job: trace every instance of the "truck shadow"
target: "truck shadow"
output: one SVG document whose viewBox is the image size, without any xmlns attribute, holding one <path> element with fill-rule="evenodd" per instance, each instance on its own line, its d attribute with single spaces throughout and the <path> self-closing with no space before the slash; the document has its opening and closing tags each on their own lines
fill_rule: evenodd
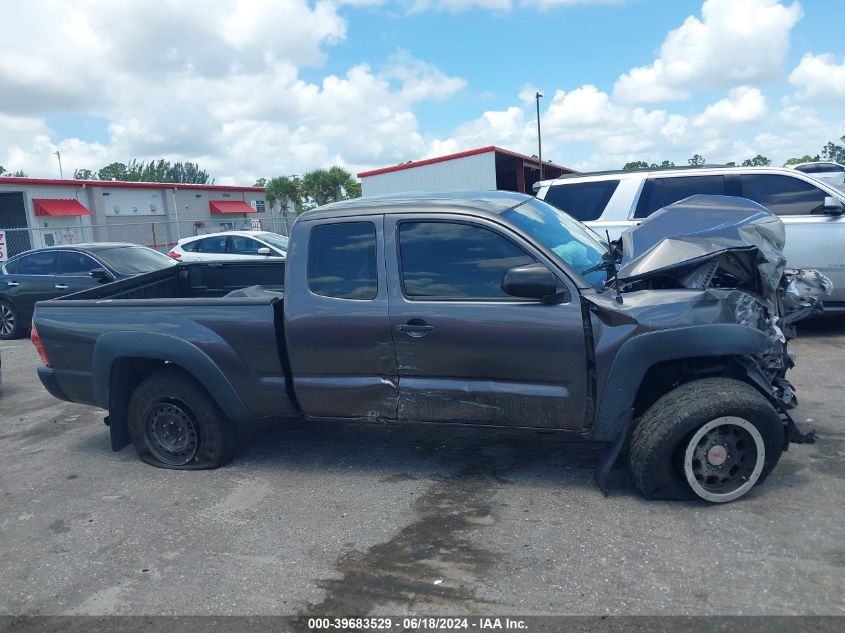
<svg viewBox="0 0 845 633">
<path fill-rule="evenodd" d="M 379 482 L 389 484 L 410 480 L 443 477 L 468 472 L 504 483 L 517 482 L 550 487 L 583 486 L 594 487 L 593 470 L 603 445 L 577 440 L 557 432 L 423 424 L 340 423 L 270 420 L 241 425 L 239 450 L 234 463 L 251 469 L 278 466 L 287 469 L 345 471 L 379 476 Z M 624 459 L 620 459 L 610 481 L 613 492 L 632 491 Z"/>
<path fill-rule="evenodd" d="M 845 315 L 841 314 L 826 314 L 819 317 L 804 320 L 798 323 L 798 340 L 805 338 L 823 338 L 845 336 Z"/>
</svg>

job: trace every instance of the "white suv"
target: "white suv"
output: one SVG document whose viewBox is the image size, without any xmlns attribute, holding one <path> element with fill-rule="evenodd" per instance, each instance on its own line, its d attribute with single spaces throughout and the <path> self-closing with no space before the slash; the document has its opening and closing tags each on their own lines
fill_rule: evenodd
<svg viewBox="0 0 845 633">
<path fill-rule="evenodd" d="M 563 176 L 555 180 L 535 183 L 538 198 L 543 199 L 582 221 L 603 236 L 608 231 L 612 240 L 618 238 L 624 229 L 636 224 L 660 208 L 695 194 L 713 194 L 745 197 L 757 202 L 779 216 L 785 225 L 787 238 L 785 252 L 788 267 L 817 269 L 834 283 L 833 294 L 824 302 L 826 309 L 845 310 L 845 192 L 800 171 L 786 168 L 767 168 L 695 167 L 632 171 L 602 172 Z"/>
</svg>

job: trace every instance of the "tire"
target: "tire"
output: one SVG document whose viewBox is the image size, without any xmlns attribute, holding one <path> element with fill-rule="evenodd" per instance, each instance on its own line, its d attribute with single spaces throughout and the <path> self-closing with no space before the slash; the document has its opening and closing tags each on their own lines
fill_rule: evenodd
<svg viewBox="0 0 845 633">
<path fill-rule="evenodd" d="M 128 422 L 130 436 L 141 461 L 160 468 L 184 470 L 212 469 L 226 464 L 233 457 L 237 444 L 236 425 L 222 413 L 207 391 L 190 376 L 175 368 L 167 368 L 147 378 L 134 391 L 129 401 Z"/>
<path fill-rule="evenodd" d="M 708 378 L 685 384 L 664 395 L 646 411 L 632 433 L 629 459 L 633 484 L 648 499 L 683 499 L 698 498 L 715 503 L 733 501 L 764 481 L 777 463 L 784 448 L 784 425 L 772 404 L 752 386 L 737 380 L 722 378 Z"/>
<path fill-rule="evenodd" d="M 0 340 L 10 340 L 18 338 L 23 335 L 25 329 L 22 325 L 17 311 L 11 303 L 5 300 L 0 300 Z"/>
</svg>

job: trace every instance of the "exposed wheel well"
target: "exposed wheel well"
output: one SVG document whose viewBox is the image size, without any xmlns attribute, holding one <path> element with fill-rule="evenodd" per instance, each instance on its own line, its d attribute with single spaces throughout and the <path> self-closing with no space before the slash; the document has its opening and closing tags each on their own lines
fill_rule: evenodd
<svg viewBox="0 0 845 633">
<path fill-rule="evenodd" d="M 137 357 L 123 357 L 115 360 L 111 367 L 109 387 L 109 414 L 110 426 L 123 427 L 126 423 L 128 413 L 129 401 L 134 391 L 140 383 L 150 376 L 172 365 L 163 360 Z"/>
<path fill-rule="evenodd" d="M 733 378 L 749 384 L 759 390 L 758 385 L 750 379 L 746 371 L 735 356 L 717 356 L 715 357 L 696 357 L 670 360 L 658 363 L 650 367 L 640 384 L 633 406 L 632 419 L 637 419 L 664 394 L 681 385 L 698 379 L 716 377 Z"/>
</svg>

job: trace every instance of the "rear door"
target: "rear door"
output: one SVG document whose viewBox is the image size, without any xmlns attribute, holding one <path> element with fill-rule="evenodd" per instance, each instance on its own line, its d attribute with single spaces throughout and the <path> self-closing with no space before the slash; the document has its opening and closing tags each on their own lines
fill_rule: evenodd
<svg viewBox="0 0 845 633">
<path fill-rule="evenodd" d="M 424 216 L 385 215 L 386 256 L 390 279 L 390 322 L 394 339 L 399 380 L 399 420 L 408 420 L 579 429 L 584 426 L 589 385 L 581 308 L 577 291 L 559 271 L 555 271 L 570 290 L 570 300 L 552 305 L 507 296 L 501 289 L 502 276 L 508 268 L 539 261 L 554 270 L 554 266 L 520 237 L 490 221 L 468 217 L 428 214 Z"/>
<path fill-rule="evenodd" d="M 90 272 L 95 269 L 104 269 L 105 267 L 87 254 L 79 251 L 59 251 L 58 256 L 58 273 L 54 287 L 63 294 L 69 294 L 99 285 L 98 281 L 90 276 Z"/>
<path fill-rule="evenodd" d="M 382 216 L 375 215 L 357 219 L 341 219 L 297 222 L 290 243 L 285 290 L 285 333 L 295 394 L 301 409 L 310 417 L 339 418 L 395 419 L 398 393 L 395 359 L 388 315 L 387 285 L 385 271 Z"/>
<path fill-rule="evenodd" d="M 635 219 L 643 220 L 656 211 L 664 207 L 696 194 L 715 195 L 739 195 L 730 189 L 730 180 L 724 175 L 718 174 L 716 175 L 684 176 L 672 176 L 649 178 L 645 184 L 634 213 Z"/>
</svg>

